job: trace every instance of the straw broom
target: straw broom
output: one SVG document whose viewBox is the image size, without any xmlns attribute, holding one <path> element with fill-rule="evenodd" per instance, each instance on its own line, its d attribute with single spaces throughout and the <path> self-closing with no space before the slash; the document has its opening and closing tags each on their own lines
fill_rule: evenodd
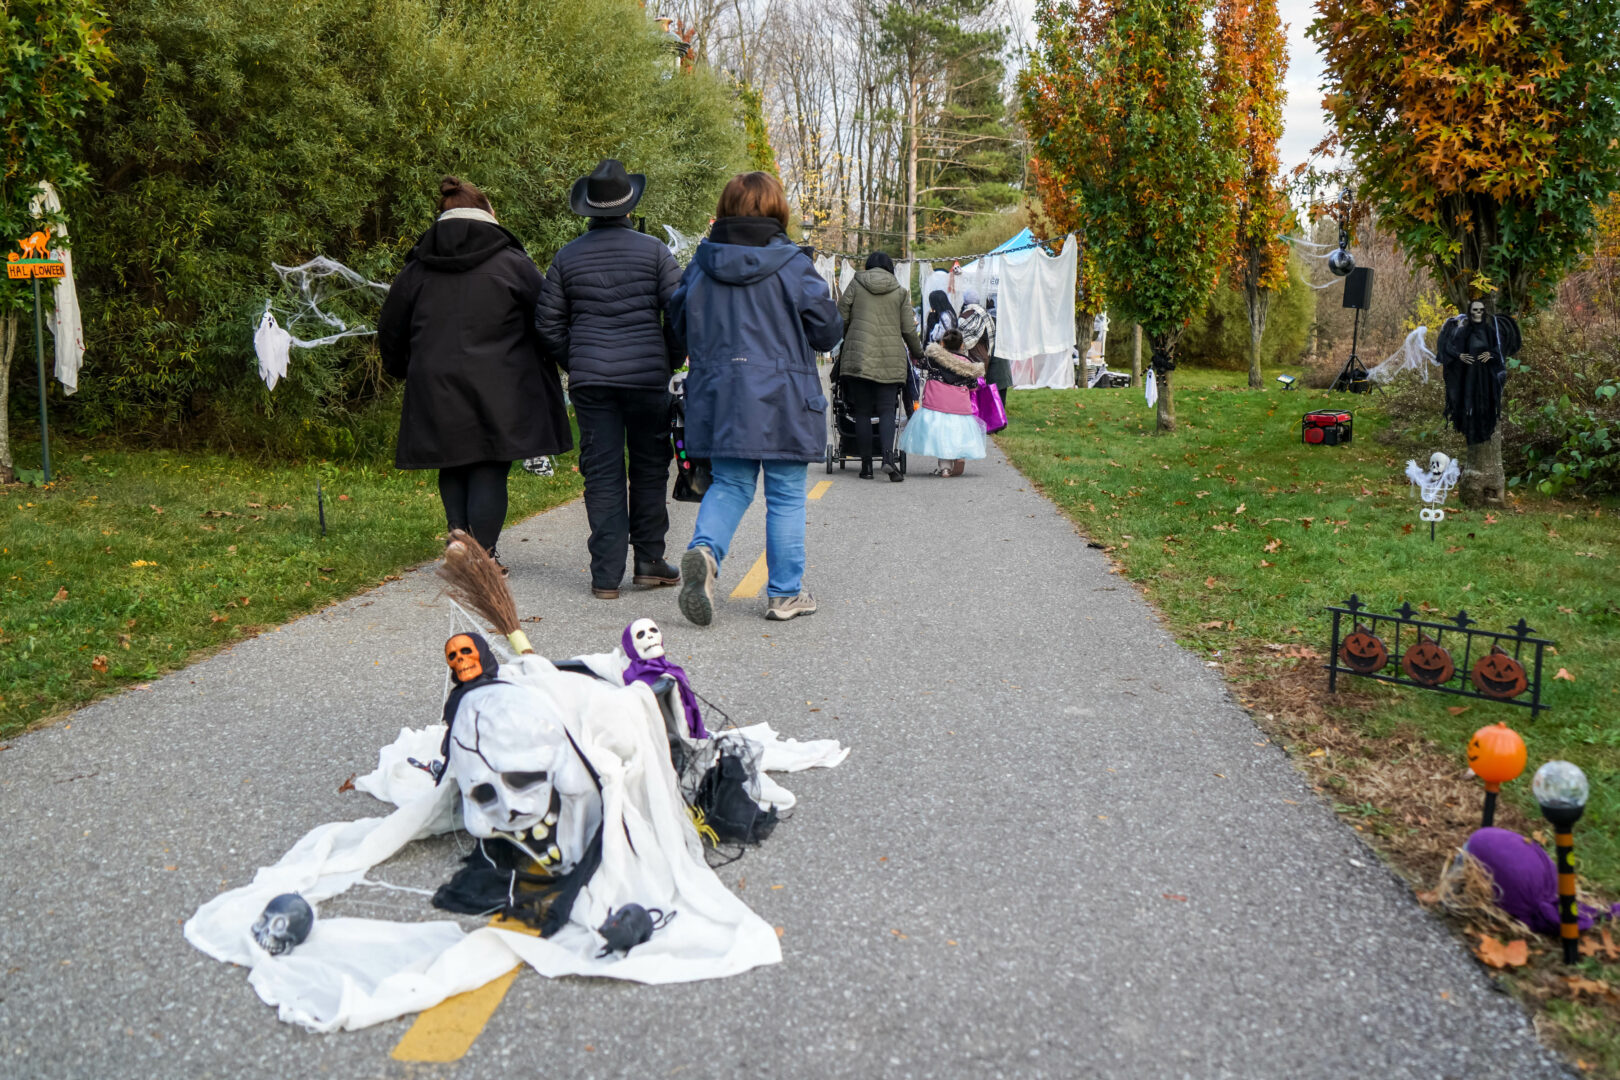
<svg viewBox="0 0 1620 1080">
<path fill-rule="evenodd" d="M 485 620 L 508 639 L 516 653 L 522 654 L 535 651 L 520 627 L 515 603 L 506 580 L 499 567 L 475 539 L 464 530 L 451 530 L 445 554 L 435 573 L 447 584 L 445 590 L 451 598 Z"/>
</svg>

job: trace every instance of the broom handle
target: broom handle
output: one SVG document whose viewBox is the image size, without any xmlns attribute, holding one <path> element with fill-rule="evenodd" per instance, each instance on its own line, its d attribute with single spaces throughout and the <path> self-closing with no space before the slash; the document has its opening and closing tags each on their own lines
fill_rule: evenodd
<svg viewBox="0 0 1620 1080">
<path fill-rule="evenodd" d="M 507 634 L 507 639 L 515 651 L 520 654 L 531 654 L 535 651 L 523 631 L 519 629 Z"/>
</svg>

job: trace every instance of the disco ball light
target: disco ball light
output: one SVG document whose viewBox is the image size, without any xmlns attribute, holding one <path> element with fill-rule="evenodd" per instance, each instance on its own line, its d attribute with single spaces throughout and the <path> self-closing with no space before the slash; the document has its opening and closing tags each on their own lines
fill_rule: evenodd
<svg viewBox="0 0 1620 1080">
<path fill-rule="evenodd" d="M 1340 248 L 1331 252 L 1328 257 L 1327 264 L 1330 271 L 1336 277 L 1347 277 L 1355 268 L 1355 261 L 1352 255 L 1347 250 Z"/>
</svg>

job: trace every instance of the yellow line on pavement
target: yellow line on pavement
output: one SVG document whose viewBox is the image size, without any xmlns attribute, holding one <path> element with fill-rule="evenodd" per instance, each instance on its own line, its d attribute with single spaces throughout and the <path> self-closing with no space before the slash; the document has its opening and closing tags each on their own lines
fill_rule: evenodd
<svg viewBox="0 0 1620 1080">
<path fill-rule="evenodd" d="M 731 593 L 731 599 L 756 598 L 768 579 L 768 569 L 765 555 L 761 554 Z M 806 497 L 810 500 L 820 500 L 834 482 L 830 480 L 822 480 L 815 485 Z"/>
<path fill-rule="evenodd" d="M 731 598 L 755 598 L 768 579 L 768 572 L 766 556 L 762 553 L 736 587 L 731 594 Z"/>
<path fill-rule="evenodd" d="M 453 996 L 422 1012 L 391 1053 L 392 1058 L 399 1061 L 445 1063 L 460 1060 L 471 1048 L 506 995 L 522 966 L 518 961 L 509 972 L 476 989 Z M 503 929 L 533 934 L 537 932 L 523 924 L 498 918 L 490 924 Z"/>
</svg>

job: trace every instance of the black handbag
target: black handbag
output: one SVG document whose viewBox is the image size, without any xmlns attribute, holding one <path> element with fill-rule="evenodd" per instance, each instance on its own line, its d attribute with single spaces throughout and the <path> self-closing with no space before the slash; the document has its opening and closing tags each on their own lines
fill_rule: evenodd
<svg viewBox="0 0 1620 1080">
<path fill-rule="evenodd" d="M 701 502 L 712 481 L 712 472 L 709 458 L 692 458 L 686 451 L 686 433 L 684 411 L 684 395 L 672 393 L 670 407 L 670 422 L 672 450 L 676 465 L 672 496 L 675 501 L 686 502 Z"/>
</svg>

